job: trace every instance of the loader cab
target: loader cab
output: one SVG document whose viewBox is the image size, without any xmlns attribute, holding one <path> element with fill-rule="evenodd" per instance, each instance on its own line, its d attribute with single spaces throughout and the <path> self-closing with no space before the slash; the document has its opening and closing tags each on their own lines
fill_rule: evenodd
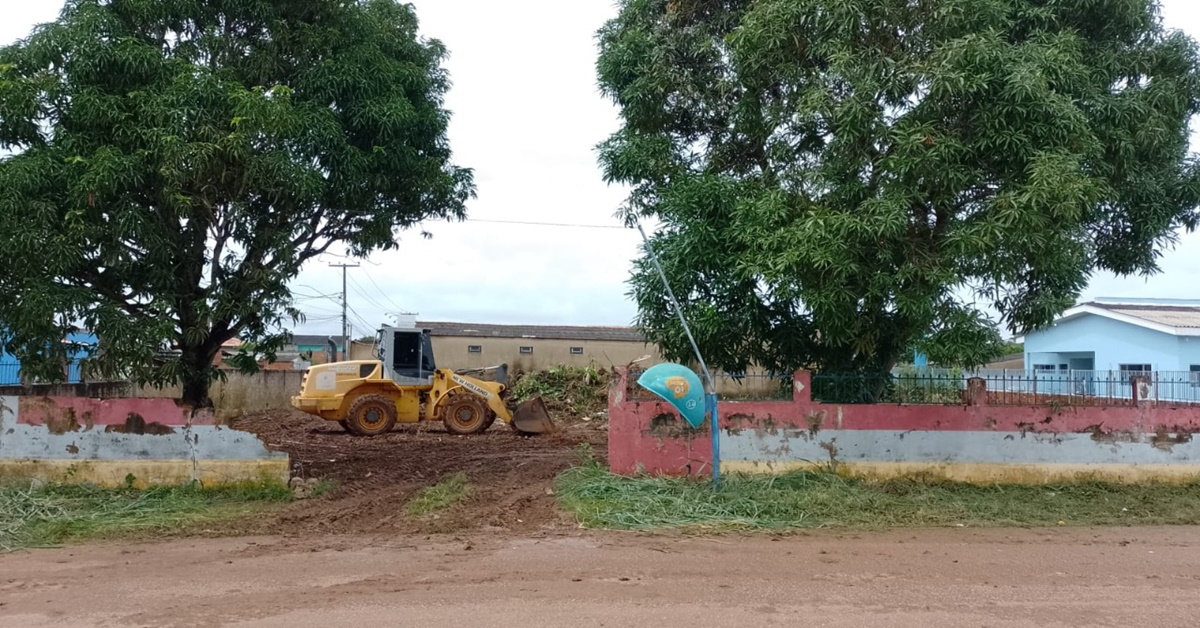
<svg viewBox="0 0 1200 628">
<path fill-rule="evenodd" d="M 386 375 L 398 384 L 419 385 L 431 384 L 436 370 L 436 365 L 429 331 L 416 328 L 401 328 L 384 326 L 378 332 L 377 343 L 380 359 L 383 363 Z"/>
</svg>

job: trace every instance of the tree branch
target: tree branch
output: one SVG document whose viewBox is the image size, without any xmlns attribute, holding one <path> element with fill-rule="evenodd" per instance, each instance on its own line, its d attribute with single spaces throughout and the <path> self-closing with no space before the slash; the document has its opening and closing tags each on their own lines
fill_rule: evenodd
<svg viewBox="0 0 1200 628">
<path fill-rule="evenodd" d="M 103 297 L 113 304 L 119 307 L 130 315 L 144 320 L 150 317 L 145 308 L 150 304 L 142 304 L 131 302 L 130 297 L 120 293 L 107 284 L 107 273 L 99 273 L 94 270 L 79 272 L 80 277 L 75 281 L 67 277 L 60 278 L 60 282 L 67 286 L 88 289 Z"/>
</svg>

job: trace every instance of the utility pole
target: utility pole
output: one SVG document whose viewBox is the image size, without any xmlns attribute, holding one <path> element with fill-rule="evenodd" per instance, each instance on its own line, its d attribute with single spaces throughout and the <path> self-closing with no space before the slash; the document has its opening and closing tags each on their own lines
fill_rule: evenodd
<svg viewBox="0 0 1200 628">
<path fill-rule="evenodd" d="M 342 345 L 343 359 L 348 355 L 350 342 L 349 337 L 348 311 L 347 298 L 347 268 L 358 268 L 360 264 L 331 263 L 329 267 L 341 268 L 343 276 L 342 303 L 342 331 L 343 343 Z"/>
</svg>

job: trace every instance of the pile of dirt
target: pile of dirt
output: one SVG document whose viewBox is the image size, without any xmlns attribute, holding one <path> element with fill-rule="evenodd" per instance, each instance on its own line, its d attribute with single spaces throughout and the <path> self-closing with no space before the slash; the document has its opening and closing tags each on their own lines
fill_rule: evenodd
<svg viewBox="0 0 1200 628">
<path fill-rule="evenodd" d="M 495 529 L 526 532 L 576 525 L 558 510 L 551 490 L 553 477 L 578 461 L 580 446 L 587 445 L 593 455 L 603 460 L 608 436 L 602 425 L 579 421 L 559 421 L 559 433 L 536 436 L 521 436 L 499 421 L 484 434 L 460 437 L 443 432 L 441 425 L 399 426 L 389 434 L 366 438 L 349 435 L 337 424 L 294 411 L 275 411 L 239 418 L 234 427 L 257 434 L 269 449 L 290 454 L 293 477 L 332 480 L 334 489 L 317 497 L 296 502 L 263 524 L 265 532 L 284 534 L 385 534 L 391 532 L 432 533 Z M 471 487 L 468 498 L 442 512 L 423 517 L 410 517 L 405 511 L 406 502 L 422 490 L 460 471 L 466 474 Z"/>
</svg>

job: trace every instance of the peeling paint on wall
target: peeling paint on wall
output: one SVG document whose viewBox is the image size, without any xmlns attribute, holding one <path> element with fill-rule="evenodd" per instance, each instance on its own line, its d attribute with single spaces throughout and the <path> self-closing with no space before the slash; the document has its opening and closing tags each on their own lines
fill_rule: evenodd
<svg viewBox="0 0 1200 628">
<path fill-rule="evenodd" d="M 219 426 L 207 415 L 192 416 L 169 399 L 97 399 L 0 396 L 0 476 L 36 477 L 51 482 L 69 477 L 76 481 L 121 482 L 131 474 L 139 485 L 174 483 L 192 480 L 207 482 L 239 482 L 272 478 L 286 483 L 288 476 L 288 455 L 271 451 L 252 433 Z"/>
<path fill-rule="evenodd" d="M 1084 476 L 1133 481 L 1152 479 L 1200 478 L 1200 442 L 1193 438 L 1200 430 L 1200 407 L 1081 407 L 1059 408 L 973 405 L 953 406 L 891 405 L 826 405 L 811 401 L 808 373 L 797 373 L 794 400 L 777 402 L 722 402 L 722 470 L 776 472 L 818 466 L 853 475 L 929 474 L 969 481 L 1057 481 Z M 697 458 L 711 462 L 711 447 L 664 405 L 649 402 L 627 401 L 616 395 L 610 397 L 609 460 L 613 472 L 628 473 L 637 468 L 656 474 L 692 474 Z M 667 424 L 679 426 L 673 430 L 646 429 Z M 626 386 L 623 373 L 614 386 Z M 653 447 L 643 440 L 653 434 Z"/>
</svg>

